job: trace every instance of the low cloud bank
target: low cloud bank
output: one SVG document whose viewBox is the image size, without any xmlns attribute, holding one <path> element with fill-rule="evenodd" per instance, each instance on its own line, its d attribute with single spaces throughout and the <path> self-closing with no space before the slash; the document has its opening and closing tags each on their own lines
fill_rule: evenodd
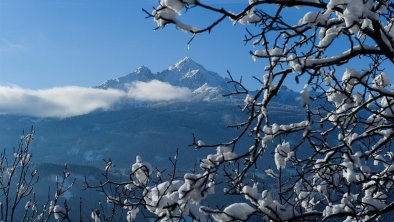
<svg viewBox="0 0 394 222">
<path fill-rule="evenodd" d="M 184 100 L 193 94 L 188 88 L 173 86 L 167 83 L 154 80 L 149 82 L 136 82 L 131 84 L 128 92 L 116 89 L 102 89 L 72 86 L 58 87 L 47 89 L 38 89 L 40 90 L 27 89 L 16 86 L 0 86 L 0 114 L 10 114 L 31 116 L 38 117 L 58 117 L 62 118 L 86 114 L 96 110 L 106 110 L 110 109 L 117 103 L 124 99 L 133 99 L 141 101 L 154 102 L 176 100 Z"/>
<path fill-rule="evenodd" d="M 138 100 L 147 101 L 162 101 L 181 100 L 185 100 L 189 98 L 192 94 L 191 90 L 185 87 L 180 87 L 174 86 L 168 83 L 162 82 L 157 80 L 153 80 L 149 82 L 142 82 L 138 81 L 134 82 L 129 86 L 128 97 Z"/>
<path fill-rule="evenodd" d="M 13 114 L 40 117 L 67 117 L 86 114 L 95 110 L 101 109 L 106 110 L 110 108 L 121 99 L 125 97 L 125 93 L 119 90 L 111 89 L 106 90 L 73 86 L 60 87 L 38 90 L 26 89 L 14 86 L 0 86 L 0 113 L 7 114 Z"/>
</svg>

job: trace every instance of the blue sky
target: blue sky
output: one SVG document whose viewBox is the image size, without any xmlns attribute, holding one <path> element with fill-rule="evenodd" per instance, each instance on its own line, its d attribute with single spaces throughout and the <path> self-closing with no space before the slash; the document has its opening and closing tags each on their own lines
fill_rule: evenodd
<svg viewBox="0 0 394 222">
<path fill-rule="evenodd" d="M 97 85 L 106 80 L 118 77 L 129 73 L 139 66 L 144 65 L 149 67 L 155 72 L 162 70 L 186 56 L 190 56 L 196 61 L 202 64 L 208 69 L 224 75 L 228 69 L 235 76 L 243 75 L 249 87 L 254 88 L 258 85 L 251 79 L 252 75 L 261 76 L 265 65 L 260 61 L 254 62 L 249 54 L 251 46 L 242 44 L 245 28 L 239 25 L 234 27 L 230 21 L 226 21 L 210 34 L 203 34 L 194 39 L 188 50 L 187 43 L 192 35 L 176 30 L 173 26 L 153 32 L 156 25 L 152 19 L 145 19 L 145 15 L 141 9 L 145 8 L 149 10 L 158 2 L 150 0 L 4 0 L 0 0 L 0 85 L 6 85 L 13 84 L 34 89 L 68 85 L 89 86 Z M 207 15 L 197 15 L 198 22 L 207 24 Z M 227 1 L 227 6 L 235 10 L 240 6 L 233 1 Z"/>
</svg>

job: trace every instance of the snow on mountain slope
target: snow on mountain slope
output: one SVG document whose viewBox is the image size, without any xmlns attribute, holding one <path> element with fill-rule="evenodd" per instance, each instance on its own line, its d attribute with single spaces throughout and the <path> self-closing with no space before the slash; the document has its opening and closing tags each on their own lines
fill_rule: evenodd
<svg viewBox="0 0 394 222">
<path fill-rule="evenodd" d="M 209 86 L 208 83 L 204 83 L 203 85 L 193 91 L 193 93 L 197 99 L 199 99 L 205 101 L 210 101 L 221 100 L 225 99 L 223 95 L 224 91 L 222 88 L 214 87 Z"/>
</svg>

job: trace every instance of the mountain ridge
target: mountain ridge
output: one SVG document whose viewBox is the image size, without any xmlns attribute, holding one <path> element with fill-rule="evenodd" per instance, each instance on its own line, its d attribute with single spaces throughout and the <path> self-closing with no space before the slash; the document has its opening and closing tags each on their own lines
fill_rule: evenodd
<svg viewBox="0 0 394 222">
<path fill-rule="evenodd" d="M 186 57 L 165 69 L 154 74 L 147 66 L 140 66 L 134 71 L 124 76 L 108 80 L 100 85 L 93 87 L 104 89 L 113 88 L 127 91 L 132 83 L 137 81 L 142 82 L 149 82 L 155 80 L 161 81 L 177 87 L 185 87 L 191 90 L 196 97 L 205 100 L 220 100 L 222 96 L 230 91 L 226 78 L 221 77 L 218 73 L 205 69 L 204 66 L 196 62 L 191 57 Z"/>
</svg>

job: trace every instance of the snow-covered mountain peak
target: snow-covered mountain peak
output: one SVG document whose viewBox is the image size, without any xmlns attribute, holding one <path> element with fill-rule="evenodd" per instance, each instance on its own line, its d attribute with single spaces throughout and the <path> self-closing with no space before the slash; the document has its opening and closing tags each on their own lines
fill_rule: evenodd
<svg viewBox="0 0 394 222">
<path fill-rule="evenodd" d="M 201 70 L 201 69 L 205 70 L 205 68 L 201 65 L 193 60 L 193 59 L 189 57 L 186 57 L 184 58 L 175 64 L 170 66 L 168 69 L 169 71 L 173 71 L 176 70 L 180 72 L 188 72 L 192 70 Z"/>
<path fill-rule="evenodd" d="M 158 74 L 159 79 L 165 82 L 168 82 L 173 85 L 186 87 L 194 90 L 206 84 L 211 87 L 217 87 L 224 91 L 227 87 L 226 82 L 223 77 L 216 73 L 211 71 L 206 70 L 203 66 L 196 62 L 190 57 L 186 57 L 181 60 L 167 69 L 159 73 Z"/>
</svg>

